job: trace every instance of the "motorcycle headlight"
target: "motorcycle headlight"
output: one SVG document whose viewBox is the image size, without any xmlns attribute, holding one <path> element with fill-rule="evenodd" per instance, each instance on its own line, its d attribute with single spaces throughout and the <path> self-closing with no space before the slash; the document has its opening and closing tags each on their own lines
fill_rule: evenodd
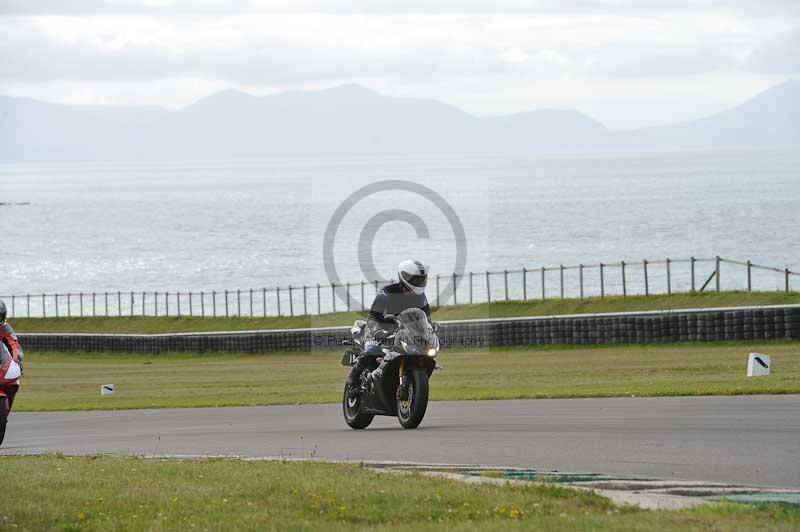
<svg viewBox="0 0 800 532">
<path fill-rule="evenodd" d="M 407 348 L 408 345 L 406 341 L 405 340 L 401 340 L 400 343 L 401 345 L 404 349 Z"/>
<path fill-rule="evenodd" d="M 427 353 L 429 357 L 434 357 L 437 355 L 438 351 L 438 350 L 434 348 L 430 348 Z"/>
</svg>

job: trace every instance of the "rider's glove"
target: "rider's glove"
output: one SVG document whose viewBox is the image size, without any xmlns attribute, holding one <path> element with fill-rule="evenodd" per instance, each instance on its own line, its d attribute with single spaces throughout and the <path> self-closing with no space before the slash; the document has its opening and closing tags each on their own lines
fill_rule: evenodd
<svg viewBox="0 0 800 532">
<path fill-rule="evenodd" d="M 433 332 L 438 332 L 439 328 L 439 323 L 434 321 L 431 321 L 431 324 Z"/>
<path fill-rule="evenodd" d="M 390 331 L 383 329 L 376 329 L 373 334 L 374 338 L 377 340 L 384 340 L 390 336 Z"/>
</svg>

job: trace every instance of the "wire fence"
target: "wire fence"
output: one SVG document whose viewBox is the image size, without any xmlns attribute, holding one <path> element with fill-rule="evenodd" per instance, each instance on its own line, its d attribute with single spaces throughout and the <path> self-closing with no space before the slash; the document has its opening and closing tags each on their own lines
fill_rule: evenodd
<svg viewBox="0 0 800 532">
<path fill-rule="evenodd" d="M 791 291 L 791 277 L 800 274 L 789 270 L 718 257 L 712 258 L 692 258 L 686 259 L 643 260 L 477 272 L 434 276 L 427 285 L 431 306 L 480 303 L 496 301 L 516 301 L 637 295 L 647 295 L 729 290 L 774 290 Z M 357 282 L 207 291 L 149 291 L 79 292 L 40 294 L 13 294 L 0 297 L 6 301 L 10 317 L 38 318 L 139 316 L 256 317 L 299 316 L 342 311 L 364 311 L 371 299 L 388 281 L 364 281 Z M 452 281 L 450 290 L 444 288 Z"/>
</svg>

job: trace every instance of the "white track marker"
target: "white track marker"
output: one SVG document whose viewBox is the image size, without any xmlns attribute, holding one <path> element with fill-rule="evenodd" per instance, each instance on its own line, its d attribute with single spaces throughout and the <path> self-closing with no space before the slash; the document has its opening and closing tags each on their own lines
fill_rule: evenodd
<svg viewBox="0 0 800 532">
<path fill-rule="evenodd" d="M 766 376 L 770 375 L 771 364 L 770 357 L 767 355 L 756 353 L 750 353 L 748 360 L 747 371 L 747 377 Z"/>
</svg>

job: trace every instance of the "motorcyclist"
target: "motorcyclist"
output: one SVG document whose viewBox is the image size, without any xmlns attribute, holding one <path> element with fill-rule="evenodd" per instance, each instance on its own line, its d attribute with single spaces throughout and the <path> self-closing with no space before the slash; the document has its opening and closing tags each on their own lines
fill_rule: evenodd
<svg viewBox="0 0 800 532">
<path fill-rule="evenodd" d="M 398 265 L 398 282 L 386 286 L 377 294 L 372 304 L 367 321 L 364 356 L 359 357 L 348 376 L 348 382 L 353 393 L 357 393 L 361 374 L 368 365 L 370 357 L 382 356 L 381 343 L 396 330 L 396 325 L 393 321 L 385 319 L 387 315 L 397 315 L 408 308 L 420 308 L 431 321 L 429 304 L 424 292 L 427 282 L 427 268 L 420 260 L 405 260 Z"/>
<path fill-rule="evenodd" d="M 17 361 L 21 367 L 24 354 L 20 344 L 18 338 L 10 324 L 6 321 L 7 313 L 7 308 L 4 302 L 0 299 L 0 342 L 2 342 L 11 354 L 15 361 Z"/>
</svg>

